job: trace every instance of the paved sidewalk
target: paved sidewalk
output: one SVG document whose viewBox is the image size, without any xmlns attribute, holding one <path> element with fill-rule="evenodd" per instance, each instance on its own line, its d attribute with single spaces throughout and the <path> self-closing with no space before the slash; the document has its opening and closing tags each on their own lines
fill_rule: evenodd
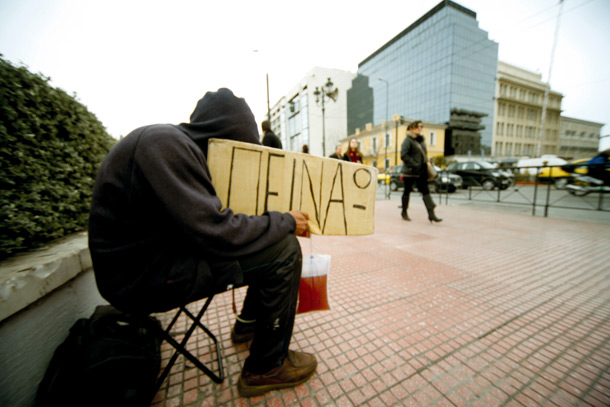
<svg viewBox="0 0 610 407">
<path fill-rule="evenodd" d="M 152 405 L 158 406 L 489 406 L 610 406 L 610 225 L 540 217 L 461 206 L 438 206 L 437 215 L 445 219 L 441 224 L 429 224 L 419 195 L 412 198 L 411 222 L 401 221 L 396 199 L 376 202 L 376 234 L 362 237 L 312 237 L 313 252 L 332 255 L 329 293 L 332 310 L 298 315 L 291 347 L 316 354 L 319 361 L 318 373 L 303 386 L 248 399 L 238 397 L 235 385 L 248 352 L 247 345 L 234 346 L 229 339 L 233 320 L 230 292 L 216 297 L 207 315 L 207 324 L 221 339 L 227 379 L 219 386 L 180 358 Z M 192 349 L 198 349 L 200 358 L 207 361 L 213 348 L 201 336 L 201 344 L 191 338 Z M 310 254 L 310 241 L 302 239 L 304 255 Z M 238 308 L 246 289 L 236 290 Z"/>
</svg>

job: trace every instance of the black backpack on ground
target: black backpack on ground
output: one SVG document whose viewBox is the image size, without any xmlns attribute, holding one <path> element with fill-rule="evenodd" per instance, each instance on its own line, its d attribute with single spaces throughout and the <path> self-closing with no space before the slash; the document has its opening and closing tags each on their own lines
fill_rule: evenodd
<svg viewBox="0 0 610 407">
<path fill-rule="evenodd" d="M 160 368 L 160 347 L 161 341 L 153 331 L 155 326 L 160 327 L 159 323 L 154 317 L 134 317 L 122 313 L 111 306 L 98 306 L 90 319 L 80 319 L 73 325 L 67 338 L 56 350 L 38 390 L 36 401 L 36 407 L 57 406 L 149 406 L 152 399 L 156 381 Z"/>
</svg>

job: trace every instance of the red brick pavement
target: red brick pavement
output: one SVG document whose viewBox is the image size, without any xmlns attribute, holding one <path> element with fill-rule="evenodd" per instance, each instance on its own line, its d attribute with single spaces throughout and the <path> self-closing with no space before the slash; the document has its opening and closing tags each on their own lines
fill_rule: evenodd
<svg viewBox="0 0 610 407">
<path fill-rule="evenodd" d="M 313 237 L 313 241 L 301 240 L 304 254 L 323 253 L 332 255 L 329 289 L 332 310 L 298 315 L 291 347 L 317 354 L 319 369 L 312 379 L 299 387 L 248 399 L 238 397 L 235 385 L 248 352 L 247 345 L 232 345 L 229 334 L 233 321 L 230 292 L 215 297 L 205 321 L 221 340 L 227 379 L 219 386 L 180 358 L 152 404 L 158 406 L 463 406 L 610 406 L 610 225 L 547 218 L 454 206 L 440 206 L 436 213 L 446 221 L 430 225 L 421 202 L 415 202 L 410 212 L 413 222 L 401 221 L 396 201 L 377 201 L 375 235 L 360 237 Z M 213 351 L 204 335 L 191 339 L 190 345 L 205 362 Z M 246 289 L 235 291 L 239 306 Z M 164 357 L 169 357 L 169 348 L 164 347 Z"/>
</svg>

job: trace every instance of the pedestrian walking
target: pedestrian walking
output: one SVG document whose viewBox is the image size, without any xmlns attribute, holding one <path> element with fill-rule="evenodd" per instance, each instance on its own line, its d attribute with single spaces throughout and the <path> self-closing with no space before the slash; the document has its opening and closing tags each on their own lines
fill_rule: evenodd
<svg viewBox="0 0 610 407">
<path fill-rule="evenodd" d="M 402 173 L 404 181 L 404 189 L 402 197 L 402 207 L 401 216 L 403 220 L 410 221 L 407 210 L 408 210 L 410 197 L 414 185 L 416 185 L 423 198 L 424 203 L 428 213 L 428 218 L 430 222 L 440 222 L 443 220 L 436 216 L 434 210 L 436 206 L 430 194 L 428 185 L 429 175 L 428 165 L 432 165 L 428 162 L 426 145 L 422 133 L 423 125 L 421 121 L 417 120 L 409 124 L 407 131 L 407 136 L 401 146 L 401 158 L 403 161 L 403 168 Z"/>
</svg>

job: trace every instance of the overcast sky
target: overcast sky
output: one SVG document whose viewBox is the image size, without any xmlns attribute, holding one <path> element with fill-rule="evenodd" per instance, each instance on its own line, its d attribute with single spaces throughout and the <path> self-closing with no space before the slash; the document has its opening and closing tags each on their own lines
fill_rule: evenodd
<svg viewBox="0 0 610 407">
<path fill-rule="evenodd" d="M 312 0 L 300 2 L 280 0 L 237 1 L 175 0 L 171 1 L 137 0 L 0 0 L 0 54 L 15 64 L 24 64 L 32 71 L 51 77 L 53 85 L 72 93 L 98 117 L 115 138 L 143 125 L 157 123 L 176 123 L 187 121 L 197 101 L 207 91 L 227 86 L 248 102 L 260 123 L 266 112 L 266 73 L 269 77 L 270 97 L 272 105 L 315 66 L 347 70 L 355 73 L 360 62 L 436 5 L 441 0 L 400 0 L 352 1 Z M 602 135 L 610 134 L 610 104 L 606 101 L 610 92 L 610 0 L 564 0 L 559 23 L 559 34 L 550 79 L 552 89 L 563 93 L 563 115 L 605 124 Z M 457 0 L 456 2 L 476 12 L 479 24 L 499 46 L 499 60 L 541 73 L 547 81 L 560 0 Z M 604 148 L 610 147 L 610 137 L 605 137 Z"/>
</svg>

